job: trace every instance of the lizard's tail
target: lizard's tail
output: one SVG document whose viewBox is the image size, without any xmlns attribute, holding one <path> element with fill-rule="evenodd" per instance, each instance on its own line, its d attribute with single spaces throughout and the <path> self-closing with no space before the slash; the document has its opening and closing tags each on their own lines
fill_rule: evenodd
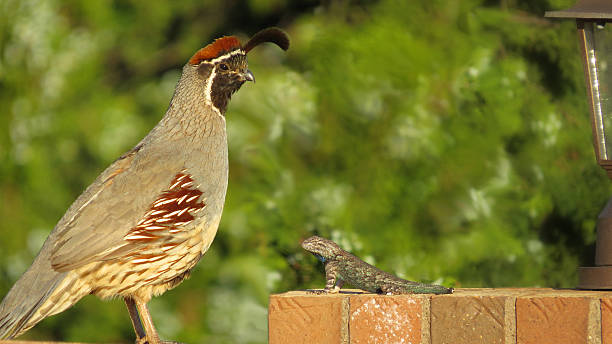
<svg viewBox="0 0 612 344">
<path fill-rule="evenodd" d="M 431 292 L 435 294 L 451 294 L 454 292 L 454 288 L 448 288 L 441 285 L 431 285 Z"/>
<path fill-rule="evenodd" d="M 454 288 L 448 288 L 441 285 L 417 283 L 416 283 L 415 284 L 411 284 L 405 287 L 406 288 L 406 292 L 410 293 L 425 294 L 451 294 L 454 292 Z"/>
</svg>

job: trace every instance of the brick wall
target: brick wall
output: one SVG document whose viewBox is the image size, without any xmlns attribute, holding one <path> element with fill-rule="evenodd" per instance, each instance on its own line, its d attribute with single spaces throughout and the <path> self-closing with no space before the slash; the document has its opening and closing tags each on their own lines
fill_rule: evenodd
<svg viewBox="0 0 612 344">
<path fill-rule="evenodd" d="M 355 290 L 349 290 L 339 294 L 317 295 L 303 291 L 294 291 L 281 294 L 271 295 L 269 307 L 269 344 L 329 343 L 356 344 L 360 343 L 465 344 L 485 343 L 526 344 L 563 344 L 567 343 L 612 344 L 612 292 L 544 289 L 514 289 L 456 289 L 453 295 L 392 295 L 362 294 Z"/>
</svg>

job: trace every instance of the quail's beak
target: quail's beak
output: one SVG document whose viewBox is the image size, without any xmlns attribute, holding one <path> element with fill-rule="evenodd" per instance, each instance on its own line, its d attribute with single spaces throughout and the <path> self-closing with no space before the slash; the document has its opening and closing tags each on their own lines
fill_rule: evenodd
<svg viewBox="0 0 612 344">
<path fill-rule="evenodd" d="M 242 77 L 246 80 L 244 81 L 250 81 L 255 82 L 255 79 L 253 73 L 249 70 L 247 68 L 246 72 L 242 73 Z"/>
</svg>

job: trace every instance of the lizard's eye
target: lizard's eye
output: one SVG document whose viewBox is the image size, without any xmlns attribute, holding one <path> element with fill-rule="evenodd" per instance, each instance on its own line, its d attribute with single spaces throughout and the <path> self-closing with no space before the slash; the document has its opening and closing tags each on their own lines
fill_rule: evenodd
<svg viewBox="0 0 612 344">
<path fill-rule="evenodd" d="M 223 63 L 219 65 L 220 69 L 225 71 L 229 70 L 229 66 L 228 68 L 227 64 Z"/>
</svg>

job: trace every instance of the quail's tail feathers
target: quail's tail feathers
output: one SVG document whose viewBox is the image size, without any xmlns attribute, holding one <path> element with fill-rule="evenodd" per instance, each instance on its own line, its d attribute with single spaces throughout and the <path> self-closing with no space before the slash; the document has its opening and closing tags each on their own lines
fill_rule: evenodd
<svg viewBox="0 0 612 344">
<path fill-rule="evenodd" d="M 72 276 L 70 272 L 57 272 L 50 267 L 49 257 L 44 256 L 44 245 L 43 249 L 32 265 L 14 285 L 2 301 L 0 305 L 0 339 L 10 339 L 15 337 L 27 330 L 46 317 L 57 313 L 69 307 L 86 294 L 84 288 L 78 288 L 77 282 Z"/>
</svg>

